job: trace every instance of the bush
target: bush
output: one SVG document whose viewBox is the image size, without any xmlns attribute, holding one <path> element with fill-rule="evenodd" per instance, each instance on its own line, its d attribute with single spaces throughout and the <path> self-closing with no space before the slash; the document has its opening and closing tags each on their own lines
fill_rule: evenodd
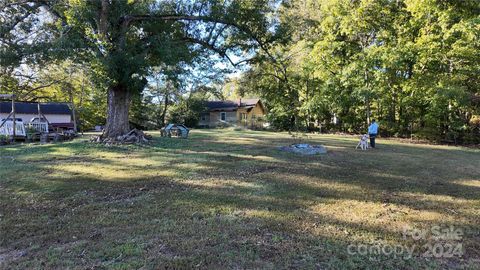
<svg viewBox="0 0 480 270">
<path fill-rule="evenodd" d="M 169 121 L 175 123 L 180 123 L 185 125 L 188 127 L 196 127 L 200 119 L 200 114 L 206 110 L 204 101 L 203 97 L 193 96 L 187 99 L 183 99 L 177 104 L 170 109 Z"/>
<path fill-rule="evenodd" d="M 0 134 L 0 145 L 5 145 L 9 143 L 10 141 L 10 136 L 6 135 L 4 135 Z"/>
<path fill-rule="evenodd" d="M 430 141 L 434 141 L 439 142 L 442 138 L 441 134 L 440 134 L 438 129 L 430 128 L 431 127 L 426 127 L 420 129 L 415 132 L 414 131 L 413 137 L 417 138 L 418 139 L 422 139 Z"/>
<path fill-rule="evenodd" d="M 480 144 L 480 133 L 476 132 L 471 132 L 467 133 L 463 136 L 462 140 L 464 144 Z"/>
</svg>

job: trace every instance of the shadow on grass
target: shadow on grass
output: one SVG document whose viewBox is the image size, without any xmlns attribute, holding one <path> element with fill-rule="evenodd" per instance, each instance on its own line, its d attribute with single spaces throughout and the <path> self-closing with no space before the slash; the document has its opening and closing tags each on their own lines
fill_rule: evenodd
<svg viewBox="0 0 480 270">
<path fill-rule="evenodd" d="M 478 168 L 470 171 L 464 169 L 474 167 L 478 155 L 442 149 L 418 149 L 414 146 L 385 145 L 374 152 L 354 151 L 355 141 L 317 138 L 308 141 L 331 146 L 330 153 L 324 156 L 304 157 L 278 151 L 277 146 L 289 144 L 290 138 L 258 138 L 253 135 L 232 138 L 202 134 L 189 140 L 181 140 L 157 138 L 150 147 L 106 147 L 75 142 L 65 144 L 1 149 L 1 154 L 13 156 L 16 160 L 0 165 L 4 171 L 0 182 L 1 232 L 9 232 L 1 236 L 1 246 L 11 249 L 29 250 L 27 256 L 15 259 L 13 266 L 27 266 L 31 263 L 42 262 L 47 267 L 66 267 L 69 262 L 90 267 L 134 267 L 139 266 L 194 267 L 267 268 L 285 267 L 298 268 L 408 268 L 441 264 L 443 261 L 405 260 L 376 255 L 373 259 L 347 254 L 347 247 L 350 243 L 379 240 L 401 242 L 401 237 L 394 219 L 402 219 L 404 209 L 456 217 L 443 222 L 457 226 L 476 226 L 479 218 L 457 209 L 478 206 L 479 188 L 456 183 L 465 180 L 479 181 Z M 71 165 L 127 168 L 140 176 L 122 177 L 122 171 L 115 177 L 104 178 L 101 171 L 75 174 L 58 164 Z M 384 222 L 363 222 L 355 211 L 370 204 L 381 215 L 389 215 Z M 465 245 L 469 257 L 478 256 L 478 244 L 470 238 Z M 172 171 L 172 177 L 141 175 L 145 171 Z M 347 206 L 337 209 L 352 213 L 352 218 L 327 210 L 345 202 Z M 414 226 L 428 226 L 440 220 L 417 220 Z M 130 155 L 140 161 L 130 165 L 123 155 Z M 155 160 L 153 165 L 146 166 L 140 162 Z M 314 211 L 320 204 L 322 211 Z M 449 260 L 454 266 L 459 261 Z M 454 215 L 448 209 L 458 210 Z M 479 235 L 474 232 L 467 237 Z"/>
</svg>

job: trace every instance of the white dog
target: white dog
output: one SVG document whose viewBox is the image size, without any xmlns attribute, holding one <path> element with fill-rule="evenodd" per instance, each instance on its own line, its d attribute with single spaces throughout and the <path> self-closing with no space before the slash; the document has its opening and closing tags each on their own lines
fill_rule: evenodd
<svg viewBox="0 0 480 270">
<path fill-rule="evenodd" d="M 364 134 L 361 138 L 355 149 L 357 149 L 359 146 L 362 150 L 366 150 L 368 147 L 368 142 L 369 136 L 366 134 Z"/>
</svg>

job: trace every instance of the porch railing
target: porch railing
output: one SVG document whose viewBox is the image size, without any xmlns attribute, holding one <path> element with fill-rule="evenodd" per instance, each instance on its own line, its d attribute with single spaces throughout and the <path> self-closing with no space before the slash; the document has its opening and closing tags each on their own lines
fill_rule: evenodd
<svg viewBox="0 0 480 270">
<path fill-rule="evenodd" d="M 12 136 L 13 134 L 13 121 L 6 121 L 2 127 L 0 127 L 0 134 Z M 15 133 L 16 136 L 26 136 L 25 127 L 23 123 L 24 122 L 16 122 L 15 125 L 16 132 Z"/>
<path fill-rule="evenodd" d="M 48 123 L 44 122 L 31 122 L 33 123 L 28 123 L 27 126 L 28 128 L 32 128 L 37 131 L 35 132 L 44 133 L 48 133 Z"/>
</svg>

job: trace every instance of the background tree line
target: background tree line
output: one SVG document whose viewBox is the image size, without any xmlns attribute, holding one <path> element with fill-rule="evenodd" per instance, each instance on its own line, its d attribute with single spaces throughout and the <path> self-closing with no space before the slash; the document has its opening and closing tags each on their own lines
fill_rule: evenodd
<svg viewBox="0 0 480 270">
<path fill-rule="evenodd" d="M 383 135 L 408 136 L 468 143 L 480 143 L 480 2 L 475 0 L 293 0 L 283 1 L 279 10 L 276 28 L 277 40 L 268 53 L 261 51 L 252 67 L 241 79 L 241 92 L 258 94 L 263 98 L 269 109 L 269 120 L 276 129 L 322 129 L 322 131 L 364 132 L 367 124 L 373 117 L 380 121 Z"/>
</svg>

